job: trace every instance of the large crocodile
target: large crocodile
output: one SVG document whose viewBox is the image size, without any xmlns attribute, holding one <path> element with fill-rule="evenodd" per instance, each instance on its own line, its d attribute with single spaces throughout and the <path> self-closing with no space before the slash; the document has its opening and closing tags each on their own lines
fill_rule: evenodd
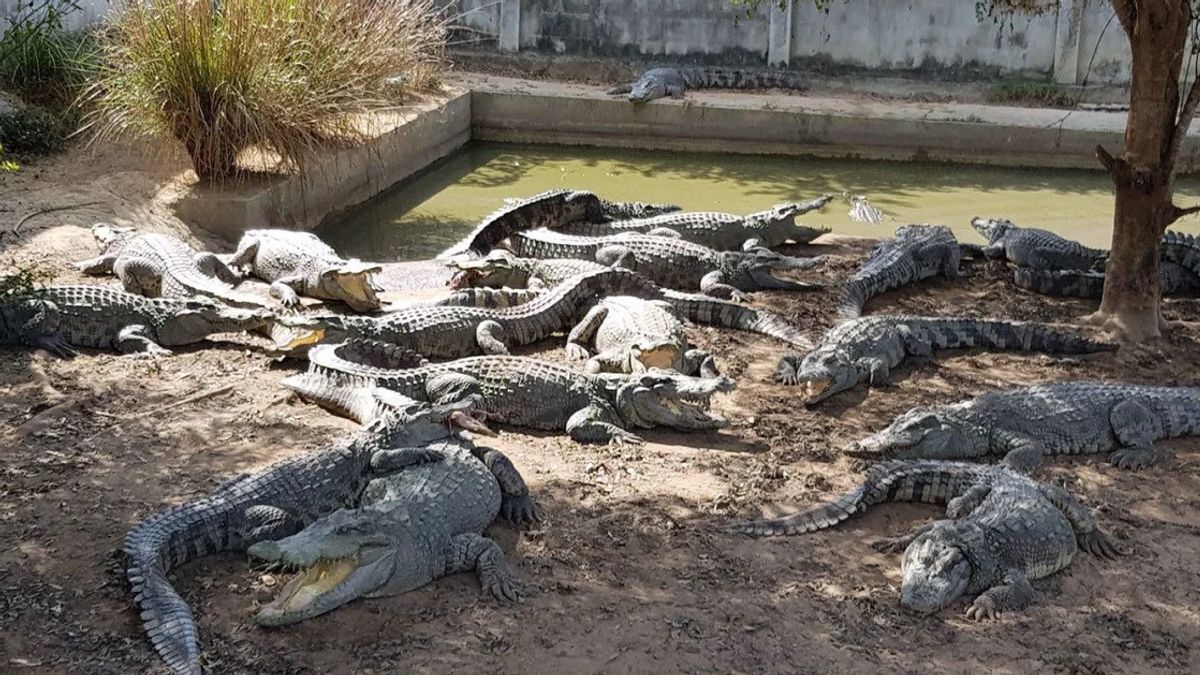
<svg viewBox="0 0 1200 675">
<path fill-rule="evenodd" d="M 754 89 L 779 88 L 802 92 L 808 88 L 806 81 L 798 74 L 786 71 L 762 70 L 749 70 L 713 67 L 661 67 L 648 70 L 633 82 L 610 89 L 607 93 L 611 95 L 628 95 L 628 99 L 635 103 L 643 103 L 665 97 L 682 98 L 688 89 L 714 88 L 719 89 Z"/>
<path fill-rule="evenodd" d="M 331 314 L 280 318 L 280 324 L 294 330 L 294 335 L 279 347 L 285 351 L 303 349 L 317 341 L 335 342 L 347 338 L 363 338 L 395 344 L 413 349 L 429 357 L 456 357 L 480 354 L 506 354 L 510 346 L 528 345 L 548 337 L 554 332 L 568 328 L 583 306 L 598 297 L 612 293 L 636 294 L 652 298 L 660 296 L 659 289 L 638 274 L 624 269 L 604 269 L 572 278 L 529 302 L 512 307 L 494 308 L 470 306 L 424 306 L 410 307 L 376 317 L 344 316 Z"/>
<path fill-rule="evenodd" d="M 268 230 L 249 230 L 242 237 L 235 252 L 224 261 L 230 266 L 242 270 L 270 283 L 270 293 L 287 307 L 299 306 L 299 295 L 325 300 L 342 301 L 356 311 L 371 311 L 379 308 L 380 302 L 376 294 L 377 288 L 372 276 L 383 268 L 378 263 L 365 263 L 356 259 L 344 259 L 312 233 L 272 229 Z"/>
<path fill-rule="evenodd" d="M 576 258 L 635 269 L 661 286 L 688 291 L 700 290 L 706 294 L 729 299 L 743 299 L 742 292 L 768 289 L 789 290 L 812 290 L 820 286 L 775 277 L 773 271 L 810 269 L 824 262 L 824 257 L 802 258 L 785 256 L 760 246 L 743 252 L 718 251 L 687 241 L 631 233 L 604 237 L 581 237 L 546 230 L 513 234 L 507 246 L 516 256 L 534 258 Z"/>
<path fill-rule="evenodd" d="M 1045 455 L 1107 453 L 1112 464 L 1129 469 L 1147 466 L 1155 460 L 1154 441 L 1200 433 L 1200 388 L 1069 382 L 990 392 L 960 403 L 913 409 L 896 418 L 887 428 L 848 447 L 849 453 L 864 457 L 906 459 L 962 459 L 1001 454 L 1008 465 L 1028 472 L 1039 467 Z"/>
<path fill-rule="evenodd" d="M 633 373 L 655 368 L 674 370 L 689 375 L 715 376 L 716 372 L 711 357 L 706 351 L 689 348 L 682 323 L 675 314 L 674 307 L 667 301 L 653 301 L 627 296 L 610 296 L 595 305 L 569 333 L 567 345 L 568 357 L 587 360 L 585 371 L 591 373 L 608 372 Z"/>
<path fill-rule="evenodd" d="M 976 596 L 965 613 L 974 620 L 993 619 L 1001 612 L 1022 610 L 1037 599 L 1030 582 L 1067 568 L 1079 549 L 1106 559 L 1121 554 L 1112 538 L 1097 526 L 1089 510 L 1061 488 L 1040 483 L 1005 467 L 947 462 L 901 461 L 872 466 L 861 486 L 832 501 L 783 518 L 736 524 L 731 529 L 756 536 L 795 535 L 829 528 L 874 505 L 892 501 L 946 503 L 946 518 L 922 526 L 907 535 L 882 541 L 876 547 L 886 552 L 903 551 L 900 603 L 908 609 L 924 614 L 936 613 L 965 596 Z"/>
<path fill-rule="evenodd" d="M 307 620 L 362 597 L 374 598 L 401 594 L 421 587 L 442 576 L 475 570 L 484 589 L 499 600 L 517 600 L 517 584 L 497 543 L 480 535 L 501 512 L 502 501 L 521 500 L 522 506 L 513 512 L 519 522 L 539 518 L 522 477 L 502 454 L 459 439 L 447 439 L 423 447 L 429 460 L 405 466 L 393 474 L 370 480 L 357 507 L 342 509 L 323 517 L 292 536 L 275 541 L 261 541 L 247 548 L 251 557 L 303 570 L 284 585 L 273 601 L 262 607 L 254 619 L 259 625 L 280 626 Z"/>
<path fill-rule="evenodd" d="M 778 364 L 776 377 L 785 384 L 804 384 L 804 403 L 811 405 L 854 387 L 866 379 L 872 387 L 888 384 L 890 370 L 910 356 L 930 356 L 934 349 L 968 348 L 977 347 L 1010 350 L 1037 351 L 1059 354 L 1077 354 L 1116 350 L 1118 345 L 1094 341 L 1043 323 L 955 317 L 876 315 L 845 321 L 826 333 L 815 349 L 805 355 L 785 355 Z"/>
<path fill-rule="evenodd" d="M 808 202 L 778 204 L 767 210 L 742 216 L 718 212 L 677 212 L 649 218 L 605 223 L 580 222 L 556 228 L 563 233 L 586 236 L 605 236 L 628 232 L 677 238 L 706 246 L 716 250 L 741 250 L 757 246 L 772 248 L 788 242 L 806 244 L 831 230 L 827 228 L 806 227 L 795 222 L 797 216 L 823 208 L 833 197 L 826 195 Z"/>
<path fill-rule="evenodd" d="M 974 217 L 970 223 L 988 242 L 983 248 L 984 256 L 995 259 L 1004 259 L 1018 266 L 1046 269 L 1093 269 L 1101 267 L 1107 259 L 1108 251 L 1090 248 L 1043 229 L 1018 227 L 1009 220 Z"/>
<path fill-rule="evenodd" d="M 515 232 L 546 227 L 553 228 L 576 222 L 602 222 L 654 216 L 679 210 L 679 206 L 649 204 L 638 202 L 609 202 L 588 191 L 559 189 L 544 192 L 525 199 L 510 201 L 487 217 L 465 238 L 438 256 L 443 259 L 466 254 L 472 256 L 484 255 L 500 242 Z"/>
<path fill-rule="evenodd" d="M 436 459 L 421 446 L 448 435 L 446 421 L 464 410 L 462 401 L 450 405 L 410 410 L 407 416 L 376 420 L 362 430 L 314 451 L 283 460 L 257 473 L 239 475 L 218 485 L 212 494 L 164 510 L 137 524 L 125 537 L 124 550 L 129 560 L 127 574 L 145 629 L 155 649 L 174 673 L 198 675 L 200 670 L 197 632 L 190 610 L 167 578 L 172 569 L 196 559 L 223 551 L 241 551 L 254 544 L 295 534 L 308 524 L 338 509 L 356 505 L 371 478 L 408 465 Z"/>
<path fill-rule="evenodd" d="M 167 348 L 198 342 L 213 334 L 258 330 L 266 327 L 276 319 L 268 310 L 234 308 L 204 299 L 149 298 L 110 288 L 64 285 L 34 290 L 24 294 L 0 299 L 0 343 L 43 348 L 60 357 L 70 357 L 76 354 L 75 347 L 110 349 L 123 353 L 141 352 L 156 355 L 171 354 Z"/>
<path fill-rule="evenodd" d="M 1106 275 L 1104 271 L 1092 270 L 1052 270 L 1027 267 L 1016 267 L 1013 271 L 1013 279 L 1015 286 L 1041 294 L 1061 297 L 1098 298 L 1102 297 Z M 1161 292 L 1165 295 L 1179 296 L 1200 294 L 1200 277 L 1182 266 L 1173 262 L 1162 260 L 1160 267 Z"/>
<path fill-rule="evenodd" d="M 1166 231 L 1163 236 L 1161 242 L 1161 255 L 1163 261 L 1173 263 L 1181 267 L 1195 275 L 1200 276 L 1200 240 L 1197 236 L 1174 231 Z"/>
<path fill-rule="evenodd" d="M 566 430 L 573 439 L 582 442 L 643 442 L 628 429 L 664 426 L 686 431 L 716 430 L 728 423 L 707 413 L 712 395 L 733 390 L 734 382 L 727 377 L 695 378 L 656 369 L 635 375 L 587 374 L 553 363 L 523 357 L 483 356 L 407 369 L 379 368 L 374 353 L 388 350 L 387 344 L 352 341 L 338 345 L 318 345 L 309 353 L 310 371 L 283 379 L 283 384 L 303 397 L 342 415 L 347 413 L 343 395 L 347 383 L 386 388 L 413 399 L 437 402 L 457 400 L 468 394 L 482 394 L 482 406 L 490 418 L 512 425 L 552 431 Z"/>
<path fill-rule="evenodd" d="M 96 223 L 91 230 L 101 249 L 101 256 L 76 263 L 76 268 L 83 273 L 94 275 L 113 274 L 119 278 L 127 291 L 148 297 L 179 298 L 207 297 L 232 306 L 253 308 L 269 307 L 269 303 L 255 296 L 236 291 L 232 284 L 238 281 L 238 275 L 231 270 L 215 254 L 198 252 L 175 236 L 153 233 L 139 234 L 132 228 L 117 227 L 104 223 Z"/>
<path fill-rule="evenodd" d="M 457 289 L 472 287 L 505 288 L 529 288 L 536 289 L 553 287 L 574 276 L 610 268 L 613 265 L 603 265 L 593 261 L 568 258 L 522 258 L 504 249 L 495 249 L 481 258 L 451 261 L 450 265 L 455 271 L 449 285 Z"/>
<path fill-rule="evenodd" d="M 855 318 L 860 316 L 866 301 L 878 293 L 939 275 L 952 279 L 958 277 L 961 257 L 960 245 L 949 228 L 944 226 L 908 225 L 897 229 L 894 237 L 879 244 L 860 268 L 847 282 L 839 300 L 838 309 L 843 318 Z"/>
</svg>

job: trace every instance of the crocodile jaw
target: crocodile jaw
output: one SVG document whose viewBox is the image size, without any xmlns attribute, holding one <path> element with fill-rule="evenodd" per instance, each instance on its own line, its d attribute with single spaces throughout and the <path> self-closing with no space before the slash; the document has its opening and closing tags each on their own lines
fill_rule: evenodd
<svg viewBox="0 0 1200 675">
<path fill-rule="evenodd" d="M 303 329 L 289 328 L 286 335 L 281 339 L 276 339 L 276 348 L 281 351 L 286 351 L 288 352 L 301 349 L 319 343 L 325 338 L 326 332 L 323 328 Z"/>
<path fill-rule="evenodd" d="M 644 371 L 654 368 L 669 369 L 675 368 L 680 359 L 678 347 L 673 344 L 662 344 L 652 347 L 641 349 L 635 347 L 631 351 L 633 358 L 642 364 Z"/>
<path fill-rule="evenodd" d="M 284 625 L 306 618 L 314 604 L 333 591 L 350 577 L 358 567 L 357 558 L 352 556 L 331 560 L 321 560 L 307 568 L 287 582 L 275 599 L 261 608 L 255 619 L 258 624 L 268 626 Z"/>
<path fill-rule="evenodd" d="M 805 404 L 813 404 L 819 402 L 833 393 L 829 391 L 833 383 L 833 378 L 819 378 L 815 379 L 802 381 L 803 391 L 803 400 Z"/>
</svg>

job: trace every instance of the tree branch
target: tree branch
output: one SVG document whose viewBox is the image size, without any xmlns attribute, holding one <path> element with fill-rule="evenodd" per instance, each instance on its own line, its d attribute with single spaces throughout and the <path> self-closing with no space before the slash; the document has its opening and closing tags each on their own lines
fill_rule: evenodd
<svg viewBox="0 0 1200 675">
<path fill-rule="evenodd" d="M 1113 172 L 1116 165 L 1116 160 L 1103 146 L 1098 144 L 1095 149 L 1095 153 L 1098 159 L 1104 166 L 1109 173 Z"/>
<path fill-rule="evenodd" d="M 1200 205 L 1183 208 L 1172 206 L 1171 222 L 1173 222 L 1184 216 L 1196 213 L 1200 213 Z"/>
<path fill-rule="evenodd" d="M 1131 41 L 1133 38 L 1138 13 L 1136 0 L 1110 0 L 1116 16 L 1127 36 Z"/>
<path fill-rule="evenodd" d="M 1191 85 L 1188 94 L 1181 106 L 1178 115 L 1177 121 L 1165 159 L 1170 166 L 1174 166 L 1177 160 L 1183 140 L 1186 138 L 1200 102 L 1200 73 Z"/>
</svg>

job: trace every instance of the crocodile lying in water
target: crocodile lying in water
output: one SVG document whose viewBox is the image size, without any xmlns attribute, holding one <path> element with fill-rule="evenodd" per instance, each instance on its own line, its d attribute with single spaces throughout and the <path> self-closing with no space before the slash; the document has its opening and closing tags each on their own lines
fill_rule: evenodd
<svg viewBox="0 0 1200 675">
<path fill-rule="evenodd" d="M 149 298 L 109 288 L 64 285 L 35 290 L 25 294 L 0 299 L 0 344 L 17 344 L 44 349 L 60 357 L 74 357 L 77 347 L 113 349 L 121 353 L 171 354 L 167 348 L 199 342 L 213 334 L 264 329 L 276 319 L 268 310 L 234 308 L 204 299 Z"/>
<path fill-rule="evenodd" d="M 610 89 L 607 93 L 611 95 L 628 95 L 628 99 L 635 103 L 643 103 L 665 97 L 682 98 L 688 89 L 714 88 L 721 89 L 756 89 L 779 88 L 802 92 L 808 88 L 805 80 L 798 75 L 788 71 L 754 70 L 708 67 L 663 67 L 650 69 L 642 74 L 636 81 Z"/>
<path fill-rule="evenodd" d="M 283 384 L 305 398 L 342 415 L 348 411 L 344 403 L 346 385 L 387 388 L 409 398 L 439 402 L 459 400 L 466 394 L 482 394 L 482 406 L 489 418 L 517 426 L 554 431 L 566 430 L 575 441 L 642 443 L 642 439 L 627 429 L 665 426 L 684 431 L 703 431 L 724 428 L 728 423 L 707 413 L 713 394 L 734 390 L 734 382 L 727 377 L 697 378 L 656 370 L 630 375 L 580 373 L 560 365 L 530 358 L 506 356 L 482 356 L 406 369 L 379 368 L 372 364 L 387 362 L 389 345 L 359 340 L 336 345 L 318 345 L 309 353 L 310 371 L 283 379 Z"/>
<path fill-rule="evenodd" d="M 205 297 L 236 307 L 267 308 L 270 304 L 254 296 L 236 291 L 232 285 L 241 279 L 214 254 L 198 252 L 175 236 L 153 233 L 139 234 L 132 228 L 122 228 L 98 222 L 91 230 L 101 249 L 101 256 L 76 263 L 76 268 L 83 273 L 94 275 L 115 274 L 128 292 L 155 298 L 182 298 Z"/>
<path fill-rule="evenodd" d="M 989 242 L 983 248 L 983 254 L 989 258 L 1006 260 L 1018 266 L 1057 270 L 1094 269 L 1104 266 L 1109 251 L 1090 248 L 1043 229 L 1018 227 L 1010 221 L 1002 219 L 988 219 L 977 217 L 972 219 L 971 226 Z"/>
<path fill-rule="evenodd" d="M 243 235 L 234 254 L 224 258 L 226 265 L 247 272 L 269 283 L 272 296 L 280 300 L 285 307 L 297 307 L 300 303 L 298 295 L 325 300 L 336 300 L 346 304 L 356 311 L 371 311 L 379 308 L 380 302 L 376 295 L 377 287 L 371 275 L 382 270 L 381 265 L 352 259 L 344 259 L 312 233 L 282 230 L 250 230 Z"/>
<path fill-rule="evenodd" d="M 1200 388 L 1069 382 L 989 392 L 961 403 L 913 409 L 895 419 L 886 429 L 853 444 L 846 451 L 861 457 L 899 459 L 966 459 L 1000 454 L 1007 465 L 1027 472 L 1039 467 L 1045 455 L 1106 453 L 1115 466 L 1130 469 L 1146 466 L 1155 460 L 1153 445 L 1155 440 L 1200 434 Z"/>
<path fill-rule="evenodd" d="M 522 200 L 511 201 L 487 217 L 465 238 L 439 255 L 440 260 L 462 255 L 481 256 L 491 250 L 500 242 L 516 232 L 533 229 L 558 227 L 577 222 L 603 222 L 655 216 L 680 210 L 678 206 L 649 204 L 638 202 L 609 202 L 588 191 L 558 189 L 544 192 Z"/>
<path fill-rule="evenodd" d="M 508 459 L 495 450 L 478 447 L 460 438 L 449 438 L 423 446 L 417 462 L 412 459 L 414 448 L 381 451 L 374 456 L 375 464 L 399 458 L 397 471 L 369 481 L 358 504 L 326 515 L 294 535 L 275 541 L 260 541 L 246 549 L 250 557 L 301 569 L 254 618 L 259 625 L 282 626 L 318 616 L 359 598 L 375 598 L 407 593 L 446 575 L 474 570 L 483 588 L 498 600 L 517 600 L 517 581 L 509 570 L 500 546 L 480 534 L 503 512 L 516 524 L 540 519 L 523 479 Z"/>
<path fill-rule="evenodd" d="M 966 613 L 970 619 L 995 619 L 1000 612 L 1022 610 L 1034 602 L 1037 594 L 1029 583 L 1065 569 L 1080 550 L 1105 558 L 1113 558 L 1121 553 L 1109 535 L 1097 526 L 1089 511 L 1062 488 L 1039 483 L 1009 468 L 949 462 L 901 461 L 880 464 L 870 468 L 862 485 L 838 499 L 783 518 L 736 524 L 730 529 L 755 536 L 795 535 L 829 528 L 874 505 L 891 501 L 946 503 L 946 519 L 929 523 L 902 537 L 885 540 L 876 547 L 887 552 L 903 551 L 900 602 L 906 608 L 926 615 L 944 609 L 962 597 L 975 596 Z"/>
<path fill-rule="evenodd" d="M 1071 297 L 1095 299 L 1102 297 L 1106 275 L 1104 271 L 1090 270 L 1050 270 L 1026 267 L 1016 267 L 1013 271 L 1013 282 L 1017 287 L 1041 294 L 1062 297 Z M 1160 266 L 1161 291 L 1164 295 L 1177 296 L 1186 296 L 1200 293 L 1200 277 L 1178 264 L 1164 260 Z"/>
<path fill-rule="evenodd" d="M 781 279 L 773 275 L 774 271 L 810 269 L 824 263 L 824 257 L 805 258 L 789 257 L 761 247 L 742 252 L 719 251 L 687 241 L 637 234 L 626 234 L 603 237 L 579 237 L 546 230 L 513 234 L 507 247 L 518 257 L 539 258 L 574 258 L 635 269 L 663 287 L 687 291 L 699 290 L 706 294 L 729 299 L 744 299 L 743 291 L 772 289 L 783 290 L 814 290 L 820 285 Z"/>
<path fill-rule="evenodd" d="M 808 202 L 779 204 L 767 210 L 742 216 L 717 212 L 677 212 L 649 218 L 603 223 L 580 222 L 556 228 L 563 233 L 584 236 L 606 236 L 624 233 L 638 233 L 682 239 L 720 251 L 739 250 L 761 246 L 771 248 L 787 243 L 806 244 L 831 230 L 827 228 L 806 227 L 795 222 L 797 216 L 823 208 L 833 197 L 826 195 Z"/>
<path fill-rule="evenodd" d="M 953 279 L 958 277 L 961 254 L 960 245 L 949 228 L 944 226 L 909 225 L 897 229 L 894 237 L 879 244 L 860 268 L 847 282 L 838 303 L 839 312 L 843 318 L 855 318 L 861 315 L 864 304 L 876 294 L 938 275 Z"/>
<path fill-rule="evenodd" d="M 191 675 L 200 674 L 198 635 L 190 609 L 168 580 L 169 571 L 198 558 L 224 551 L 242 551 L 259 542 L 279 539 L 296 533 L 318 519 L 343 508 L 356 506 L 372 478 L 432 458 L 423 446 L 448 435 L 447 421 L 456 419 L 470 403 L 461 400 L 448 406 L 411 408 L 404 415 L 377 420 L 359 432 L 314 451 L 280 461 L 257 473 L 239 475 L 220 484 L 211 495 L 168 508 L 140 522 L 125 537 L 124 550 L 129 560 L 127 575 L 149 639 L 172 672 Z"/>
<path fill-rule="evenodd" d="M 804 386 L 804 403 L 811 405 L 854 387 L 866 379 L 873 387 L 888 384 L 890 371 L 909 356 L 929 356 L 936 349 L 984 347 L 994 349 L 1036 351 L 1057 354 L 1079 354 L 1116 350 L 1118 345 L 1094 341 L 1043 323 L 957 317 L 899 316 L 878 315 L 845 321 L 828 332 L 814 350 L 805 355 L 789 355 L 782 357 L 775 375 L 784 384 Z"/>
</svg>

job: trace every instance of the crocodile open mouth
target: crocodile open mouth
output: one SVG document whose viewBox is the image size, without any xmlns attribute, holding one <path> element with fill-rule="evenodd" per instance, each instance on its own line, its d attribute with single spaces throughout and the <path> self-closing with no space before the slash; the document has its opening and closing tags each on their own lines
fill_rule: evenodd
<svg viewBox="0 0 1200 675">
<path fill-rule="evenodd" d="M 829 389 L 832 384 L 832 379 L 827 378 L 803 381 L 804 399 L 805 403 L 814 403 L 821 400 L 825 392 Z"/>
<path fill-rule="evenodd" d="M 321 328 L 307 329 L 301 329 L 291 328 L 286 336 L 281 336 L 282 339 L 277 339 L 276 344 L 277 349 L 287 351 L 294 350 L 313 345 L 320 342 L 324 339 L 326 334 L 325 330 Z"/>
<path fill-rule="evenodd" d="M 644 365 L 646 369 L 656 368 L 665 369 L 670 369 L 674 367 L 678 355 L 678 351 L 674 346 L 668 345 L 664 345 L 635 351 L 635 358 Z"/>
<path fill-rule="evenodd" d="M 450 289 L 458 290 L 471 287 L 474 279 L 479 276 L 478 272 L 472 269 L 462 269 L 453 274 L 447 284 Z"/>
<path fill-rule="evenodd" d="M 303 612 L 316 601 L 336 588 L 348 578 L 358 567 L 358 561 L 355 556 L 333 559 L 321 559 L 303 570 L 287 582 L 274 599 L 262 607 L 256 617 L 258 623 L 264 625 L 275 625 L 289 622 L 289 618 Z"/>
</svg>

